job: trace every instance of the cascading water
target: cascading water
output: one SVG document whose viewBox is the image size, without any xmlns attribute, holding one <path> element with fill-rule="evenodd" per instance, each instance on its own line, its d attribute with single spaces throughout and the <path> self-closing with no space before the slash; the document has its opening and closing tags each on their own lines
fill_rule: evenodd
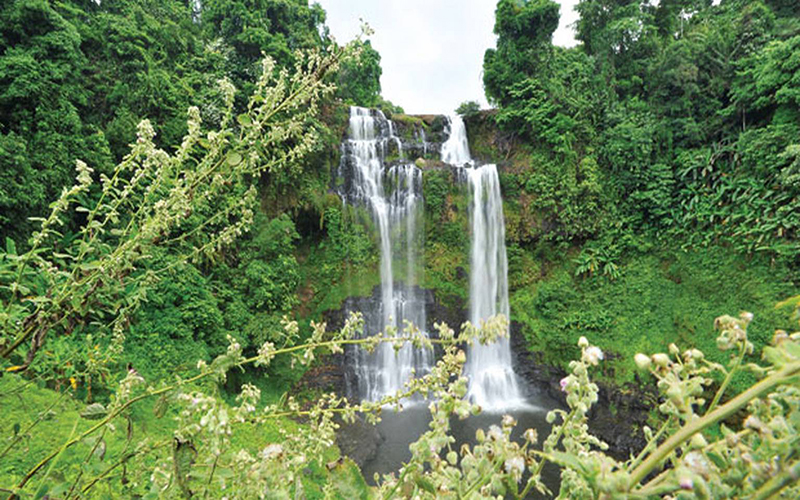
<svg viewBox="0 0 800 500">
<path fill-rule="evenodd" d="M 470 293 L 470 321 L 476 325 L 490 317 L 501 313 L 509 319 L 509 308 L 507 278 L 507 262 L 502 201 L 496 165 L 489 164 L 480 167 L 469 169 L 467 174 L 471 191 L 470 213 L 471 227 Z M 512 366 L 511 353 L 508 336 L 504 336 L 490 345 L 475 344 L 470 348 L 465 369 L 470 381 L 468 397 L 489 412 L 524 404 Z"/>
<path fill-rule="evenodd" d="M 476 325 L 497 314 L 509 317 L 506 246 L 502 199 L 496 165 L 489 164 L 478 167 L 474 166 L 470 155 L 466 129 L 462 119 L 458 115 L 450 117 L 450 135 L 442 147 L 441 157 L 444 162 L 464 167 L 470 191 L 471 256 L 470 263 L 470 322 Z M 509 340 L 506 336 L 489 345 L 475 344 L 469 348 L 465 372 L 469 379 L 468 398 L 488 411 L 497 411 L 526 404 L 520 393 L 516 376 L 513 372 Z"/>
<path fill-rule="evenodd" d="M 447 140 L 442 144 L 441 155 L 441 160 L 445 163 L 458 166 L 463 166 L 472 162 L 470 154 L 467 134 L 465 125 L 462 118 L 458 115 L 453 115 L 448 117 L 449 125 L 449 135 Z"/>
<path fill-rule="evenodd" d="M 363 312 L 365 321 L 365 335 L 373 335 L 391 326 L 401 329 L 407 320 L 424 331 L 426 319 L 424 301 L 416 286 L 417 259 L 420 248 L 418 226 L 422 204 L 422 172 L 412 164 L 395 165 L 387 169 L 385 162 L 388 148 L 393 145 L 397 147 L 398 156 L 402 157 L 402 142 L 395 136 L 392 123 L 379 111 L 353 107 L 350 116 L 349 138 L 344 144 L 340 175 L 349 181 L 341 194 L 345 202 L 367 205 L 379 237 L 381 290 L 379 304 Z M 406 344 L 397 352 L 391 344 L 383 343 L 371 354 L 359 349 L 355 355 L 355 368 L 358 378 L 358 388 L 361 398 L 374 401 L 399 391 L 414 374 L 424 374 L 431 366 L 431 353 Z M 405 283 L 396 284 L 394 280 L 394 259 L 402 259 L 406 268 Z"/>
<path fill-rule="evenodd" d="M 497 170 L 494 165 L 476 166 L 470 156 L 465 126 L 459 117 L 451 117 L 449 136 L 440 149 L 442 161 L 454 166 L 468 191 L 470 199 L 469 214 L 471 229 L 470 313 L 469 318 L 474 325 L 496 314 L 509 315 L 507 280 L 507 266 L 502 201 Z M 467 398 L 483 407 L 484 412 L 464 420 L 451 421 L 455 447 L 468 443 L 474 445 L 477 429 L 500 424 L 502 414 L 512 414 L 521 424 L 511 436 L 516 440 L 522 439 L 522 429 L 535 428 L 544 436 L 550 432 L 545 417 L 545 409 L 555 407 L 556 403 L 539 393 L 529 402 L 520 394 L 520 385 L 513 370 L 509 340 L 505 337 L 490 345 L 476 344 L 470 347 L 464 373 L 469 379 Z M 367 480 L 377 474 L 397 473 L 398 469 L 412 457 L 408 446 L 429 429 L 431 414 L 424 405 L 410 405 L 402 413 L 387 412 L 376 427 L 381 439 L 372 456 L 361 467 Z M 395 190 L 387 205 L 409 213 L 419 191 Z M 401 170 L 390 169 L 387 185 L 406 186 L 408 182 L 396 179 L 395 175 L 416 179 L 420 172 L 404 166 Z M 558 491 L 559 469 L 546 466 L 543 471 L 544 481 L 552 491 Z M 427 152 L 424 136 L 422 146 L 407 144 L 409 157 Z M 386 370 L 389 362 L 401 361 L 403 352 L 398 357 L 383 358 L 382 365 Z M 416 219 L 406 219 L 406 237 L 418 230 L 409 226 Z M 407 315 L 410 308 L 407 302 L 404 311 L 397 310 L 397 315 Z M 403 258 L 394 245 L 396 262 Z M 387 218 L 396 224 L 402 219 Z M 386 139 L 385 144 L 393 145 L 394 141 Z M 403 361 L 404 366 L 411 366 L 411 362 Z M 408 262 L 409 269 L 414 269 L 413 263 Z M 367 381 L 376 388 L 376 381 Z M 391 235 L 398 227 L 392 226 Z M 379 127 L 387 132 L 389 127 Z M 373 374 L 381 372 L 375 368 Z"/>
</svg>

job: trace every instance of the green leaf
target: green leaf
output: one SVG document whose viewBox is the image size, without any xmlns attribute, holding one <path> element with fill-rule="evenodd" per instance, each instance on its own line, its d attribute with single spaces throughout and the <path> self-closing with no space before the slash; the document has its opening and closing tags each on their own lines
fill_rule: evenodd
<svg viewBox="0 0 800 500">
<path fill-rule="evenodd" d="M 86 271 L 90 271 L 98 269 L 102 266 L 101 265 L 100 261 L 92 261 L 92 262 L 80 264 L 79 267 L 82 270 Z"/>
<path fill-rule="evenodd" d="M 238 114 L 237 120 L 241 126 L 248 126 L 252 124 L 252 120 L 249 114 L 244 113 L 239 115 Z"/>
<path fill-rule="evenodd" d="M 102 404 L 98 403 L 92 403 L 85 408 L 80 414 L 81 417 L 90 420 L 98 420 L 106 416 L 107 412 L 106 408 Z"/>
<path fill-rule="evenodd" d="M 435 495 L 436 493 L 436 489 L 433 483 L 427 478 L 419 476 L 415 478 L 415 483 L 423 490 Z"/>
<path fill-rule="evenodd" d="M 725 461 L 719 454 L 712 452 L 708 452 L 707 455 L 710 460 L 715 464 L 715 466 L 722 470 L 727 470 L 727 465 Z"/>
<path fill-rule="evenodd" d="M 106 453 L 107 447 L 105 440 L 101 440 L 95 448 L 94 447 L 93 458 L 98 458 L 101 462 L 104 458 Z"/>
<path fill-rule="evenodd" d="M 548 454 L 547 459 L 554 463 L 577 471 L 581 473 L 586 471 L 583 463 L 575 456 L 564 452 L 555 451 Z"/>
<path fill-rule="evenodd" d="M 230 166 L 234 167 L 238 165 L 242 162 L 242 156 L 238 152 L 232 151 L 227 156 L 227 161 Z"/>
<path fill-rule="evenodd" d="M 766 360 L 773 365 L 778 368 L 783 367 L 786 363 L 791 361 L 791 357 L 790 359 L 785 352 L 781 349 L 770 346 L 766 346 L 763 350 L 763 355 Z"/>
<path fill-rule="evenodd" d="M 800 359 L 800 344 L 792 341 L 787 342 L 783 342 L 782 345 L 788 355 L 795 359 Z"/>
<path fill-rule="evenodd" d="M 795 308 L 800 308 L 800 295 L 796 295 L 798 296 L 791 297 L 787 299 L 776 304 L 775 308 L 778 309 L 789 306 Z"/>
<path fill-rule="evenodd" d="M 6 238 L 6 253 L 12 255 L 17 255 L 17 251 L 15 243 L 11 238 L 7 237 Z"/>
</svg>

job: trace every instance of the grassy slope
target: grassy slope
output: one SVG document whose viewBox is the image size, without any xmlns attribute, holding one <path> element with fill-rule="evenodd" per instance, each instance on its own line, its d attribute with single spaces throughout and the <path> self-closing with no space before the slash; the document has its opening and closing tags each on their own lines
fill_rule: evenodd
<svg viewBox="0 0 800 500">
<path fill-rule="evenodd" d="M 14 441 L 14 426 L 18 423 L 22 434 L 34 437 L 24 437 L 11 447 L 7 454 L 0 459 L 0 488 L 7 488 L 17 484 L 26 472 L 43 457 L 57 448 L 74 434 L 84 431 L 94 423 L 78 416 L 84 405 L 67 394 L 40 387 L 17 376 L 5 374 L 0 380 L 0 453 Z M 280 419 L 273 424 L 256 425 L 248 423 L 235 424 L 231 438 L 232 450 L 245 449 L 255 455 L 268 444 L 281 441 L 280 428 L 290 432 L 301 424 L 288 419 Z M 145 401 L 135 406 L 131 416 L 134 444 L 146 434 L 150 442 L 169 440 L 175 427 L 174 414 L 168 413 L 160 419 L 155 416 L 152 402 Z M 46 480 L 45 471 L 41 472 L 29 483 L 37 489 L 58 483 L 64 477 L 73 477 L 95 443 L 87 442 L 78 444 L 66 451 L 54 462 Z M 106 467 L 114 463 L 125 447 L 127 428 L 122 420 L 116 424 L 116 430 L 105 434 L 107 449 L 104 461 L 85 472 L 86 477 L 94 477 Z M 322 465 L 313 463 L 303 481 L 308 499 L 322 497 L 320 485 L 324 479 Z M 112 475 L 110 481 L 98 485 L 93 492 L 94 496 L 106 498 L 120 495 L 120 475 Z M 331 448 L 321 460 L 321 464 L 339 457 L 337 448 Z M 46 411 L 52 415 L 43 420 L 27 433 L 30 424 Z M 162 454 L 172 452 L 168 445 L 162 449 Z M 145 493 L 148 485 L 142 484 L 139 493 Z M 267 394 L 264 403 L 272 399 Z M 155 457 L 147 463 L 155 464 Z M 360 496 L 367 494 L 363 489 Z"/>
<path fill-rule="evenodd" d="M 632 359 L 636 352 L 665 352 L 672 341 L 682 348 L 697 347 L 719 362 L 728 357 L 716 349 L 713 319 L 724 314 L 735 315 L 744 309 L 756 315 L 748 333 L 758 348 L 768 342 L 775 328 L 788 326 L 787 312 L 774 309 L 775 302 L 793 293 L 791 286 L 782 281 L 781 271 L 763 262 L 749 261 L 720 247 L 689 252 L 664 249 L 632 257 L 624 262 L 622 276 L 614 282 L 603 276 L 585 279 L 574 277 L 574 264 L 567 258 L 552 267 L 545 278 L 511 292 L 512 317 L 521 323 L 532 350 L 540 352 L 544 361 L 562 366 L 578 355 L 577 338 L 585 336 L 605 350 L 611 358 L 601 366 L 604 376 L 619 383 L 633 380 L 635 370 Z"/>
</svg>

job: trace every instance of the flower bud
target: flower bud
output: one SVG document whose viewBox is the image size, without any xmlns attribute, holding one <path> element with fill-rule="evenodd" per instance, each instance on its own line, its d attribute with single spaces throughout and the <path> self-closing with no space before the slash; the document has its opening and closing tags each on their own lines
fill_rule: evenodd
<svg viewBox="0 0 800 500">
<path fill-rule="evenodd" d="M 674 355 L 678 355 L 680 351 L 676 344 L 672 343 L 668 346 L 670 354 Z"/>
<path fill-rule="evenodd" d="M 651 364 L 651 360 L 650 357 L 646 355 L 641 353 L 637 353 L 634 358 L 635 363 L 640 370 L 648 370 Z"/>
<path fill-rule="evenodd" d="M 691 445 L 695 448 L 701 449 L 706 447 L 708 444 L 706 440 L 703 435 L 698 433 L 693 436 L 691 440 Z"/>
<path fill-rule="evenodd" d="M 786 331 L 782 330 L 776 330 L 773 337 L 772 342 L 772 346 L 776 346 L 780 345 L 784 341 L 789 339 L 789 336 Z"/>
<path fill-rule="evenodd" d="M 505 427 L 514 427 L 517 423 L 517 421 L 510 415 L 504 415 L 502 419 L 502 425 Z"/>
<path fill-rule="evenodd" d="M 589 343 L 586 337 L 582 336 L 581 336 L 578 342 L 578 347 L 583 348 L 585 348 L 589 346 Z"/>
<path fill-rule="evenodd" d="M 591 346 L 586 349 L 584 355 L 586 361 L 592 365 L 598 365 L 599 361 L 604 359 L 604 355 L 602 351 L 599 347 L 595 346 Z"/>
<path fill-rule="evenodd" d="M 666 394 L 669 398 L 676 406 L 680 407 L 682 400 L 683 396 L 683 392 L 680 387 L 681 386 L 675 385 L 671 385 Z"/>
<path fill-rule="evenodd" d="M 662 353 L 657 353 L 652 356 L 652 359 L 654 363 L 660 367 L 665 367 L 669 365 L 670 361 L 669 357 L 666 354 Z"/>
</svg>

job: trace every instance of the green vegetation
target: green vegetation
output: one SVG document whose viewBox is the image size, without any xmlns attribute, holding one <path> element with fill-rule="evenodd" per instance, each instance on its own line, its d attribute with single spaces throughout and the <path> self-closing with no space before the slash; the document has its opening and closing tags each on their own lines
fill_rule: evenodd
<svg viewBox="0 0 800 500">
<path fill-rule="evenodd" d="M 423 173 L 423 188 L 425 199 L 425 224 L 426 230 L 424 264 L 424 287 L 432 289 L 441 303 L 447 307 L 457 310 L 465 308 L 468 303 L 469 231 L 467 212 L 469 202 L 466 187 L 455 179 L 455 173 L 448 169 L 430 169 Z"/>
<path fill-rule="evenodd" d="M 0 14 L 0 286 L 0 492 L 21 498 L 255 496 L 331 498 L 498 495 L 522 497 L 533 489 L 545 490 L 538 473 L 547 461 L 561 467 L 564 498 L 647 496 L 766 498 L 775 493 L 797 494 L 799 333 L 790 334 L 800 302 L 797 295 L 800 210 L 800 18 L 790 0 L 659 1 L 580 0 L 576 48 L 552 46 L 559 5 L 551 0 L 499 0 L 496 13 L 497 46 L 484 55 L 484 89 L 495 110 L 481 111 L 476 101 L 461 104 L 474 157 L 499 164 L 507 233 L 511 314 L 538 362 L 563 368 L 567 408 L 550 413 L 553 430 L 540 447 L 529 432 L 521 444 L 511 443 L 509 418 L 468 449 L 452 449 L 448 417 L 478 411 L 464 397 L 462 345 L 478 336 L 490 341 L 506 330 L 503 318 L 493 318 L 482 332 L 466 326 L 458 334 L 441 324 L 435 341 L 389 330 L 384 339 L 358 339 L 359 317 L 350 318 L 340 332 L 328 332 L 321 319 L 353 296 L 370 296 L 380 281 L 379 254 L 371 216 L 363 207 L 344 205 L 336 193 L 341 140 L 347 130 L 349 105 L 377 107 L 394 120 L 402 140 L 442 140 L 444 118 L 408 115 L 380 95 L 381 57 L 367 39 L 340 47 L 328 36 L 323 8 L 306 0 L 149 0 L 81 1 L 9 0 Z M 372 490 L 334 444 L 335 418 L 350 421 L 358 411 L 373 420 L 383 405 L 398 404 L 403 394 L 359 406 L 307 384 L 318 361 L 350 344 L 372 349 L 381 341 L 438 349 L 443 355 L 429 376 L 412 383 L 409 392 L 435 393 L 433 426 L 411 446 L 412 458 L 395 477 L 385 478 Z M 469 196 L 457 173 L 429 152 L 413 159 L 423 172 L 425 242 L 420 284 L 452 313 L 469 303 Z M 622 463 L 610 457 L 585 423 L 599 392 L 594 377 L 611 386 L 657 383 L 661 396 L 641 454 Z M 402 280 L 406 260 L 394 266 Z"/>
<path fill-rule="evenodd" d="M 601 375 L 619 383 L 633 381 L 634 369 L 630 362 L 636 353 L 651 350 L 666 350 L 669 344 L 675 342 L 687 348 L 694 347 L 706 352 L 713 361 L 724 362 L 724 353 L 717 353 L 711 318 L 720 316 L 727 311 L 740 309 L 762 311 L 749 328 L 750 340 L 759 346 L 767 345 L 776 329 L 787 325 L 786 311 L 773 309 L 774 303 L 795 291 L 789 284 L 780 284 L 781 276 L 762 259 L 744 260 L 730 250 L 712 249 L 696 252 L 664 249 L 618 261 L 621 274 L 615 278 L 601 274 L 587 277 L 575 276 L 576 264 L 568 260 L 548 270 L 548 277 L 510 292 L 512 317 L 523 325 L 523 332 L 543 362 L 565 366 L 576 356 L 575 344 L 580 336 L 591 338 L 605 351 L 620 356 L 605 363 Z M 746 388 L 744 381 L 737 389 Z"/>
<path fill-rule="evenodd" d="M 708 318 L 741 308 L 764 312 L 750 328 L 756 346 L 766 345 L 774 329 L 786 326 L 786 315 L 770 306 L 796 290 L 797 275 L 799 188 L 794 184 L 800 117 L 797 57 L 788 56 L 798 42 L 800 19 L 774 2 L 727 0 L 716 6 L 687 2 L 661 2 L 657 6 L 635 1 L 582 0 L 578 5 L 577 46 L 569 49 L 554 46 L 551 39 L 558 22 L 558 4 L 549 0 L 500 0 L 496 12 L 497 48 L 486 51 L 483 84 L 497 111 L 467 117 L 471 145 L 477 157 L 501 164 L 509 251 L 512 314 L 541 360 L 564 367 L 575 355 L 575 340 L 584 334 L 615 355 L 602 374 L 617 383 L 633 380 L 632 356 L 637 350 L 662 349 L 674 340 L 714 353 Z M 753 380 L 735 386 L 739 391 Z"/>
<path fill-rule="evenodd" d="M 6 485 L 15 484 L 22 479 L 20 472 L 32 468 L 38 459 L 59 446 L 71 437 L 88 429 L 94 422 L 80 416 L 84 408 L 68 387 L 58 391 L 47 389 L 14 375 L 6 375 L 0 381 L 0 403 L 3 409 L 3 418 L 0 422 L 0 432 L 9 438 L 0 451 L 3 458 L 0 470 L 0 484 Z M 156 444 L 156 451 L 141 463 L 142 467 L 153 468 L 157 466 L 159 452 L 171 453 L 171 443 L 177 427 L 177 411 L 171 407 L 162 412 L 157 406 L 162 403 L 152 401 L 132 408 L 126 419 L 121 419 L 119 428 L 108 430 L 64 452 L 51 470 L 47 480 L 42 480 L 37 490 L 56 498 L 64 498 L 70 486 L 63 481 L 81 472 L 95 476 L 104 472 L 111 463 L 106 457 L 123 456 L 131 450 L 131 440 L 146 437 Z M 284 433 L 295 433 L 302 426 L 290 418 L 280 418 L 273 421 L 256 424 L 249 422 L 235 423 L 230 445 L 256 455 L 269 444 L 282 441 Z M 301 478 L 308 498 L 322 498 L 321 485 L 325 483 L 320 464 L 313 464 L 310 472 Z M 91 495 L 97 498 L 120 495 L 119 481 L 98 483 Z M 344 460 L 341 474 L 353 476 L 352 485 L 360 485 L 360 497 L 366 494 L 366 487 L 354 463 Z M 133 492 L 143 485 L 135 472 L 113 474 L 118 480 L 127 476 L 134 484 L 129 484 L 129 491 Z M 321 462 L 335 462 L 339 457 L 337 448 L 328 448 Z M 226 492 L 217 483 L 207 492 L 214 497 L 224 496 Z M 235 404 L 224 406 L 231 412 Z"/>
<path fill-rule="evenodd" d="M 662 2 L 656 7 L 635 1 L 582 0 L 578 5 L 577 37 L 583 43 L 569 50 L 551 45 L 551 36 L 557 25 L 558 5 L 550 0 L 503 0 L 498 3 L 496 25 L 499 46 L 486 52 L 483 77 L 488 96 L 500 107 L 493 120 L 522 143 L 513 162 L 515 182 L 532 201 L 522 207 L 521 218 L 531 206 L 546 230 L 521 237 L 580 243 L 588 239 L 603 240 L 611 232 L 652 234 L 654 241 L 683 241 L 686 247 L 726 244 L 743 254 L 763 253 L 783 263 L 794 263 L 799 249 L 796 236 L 798 188 L 795 182 L 799 111 L 796 54 L 799 28 L 798 18 L 776 4 L 747 0 L 728 0 L 717 6 L 687 2 Z"/>
</svg>

